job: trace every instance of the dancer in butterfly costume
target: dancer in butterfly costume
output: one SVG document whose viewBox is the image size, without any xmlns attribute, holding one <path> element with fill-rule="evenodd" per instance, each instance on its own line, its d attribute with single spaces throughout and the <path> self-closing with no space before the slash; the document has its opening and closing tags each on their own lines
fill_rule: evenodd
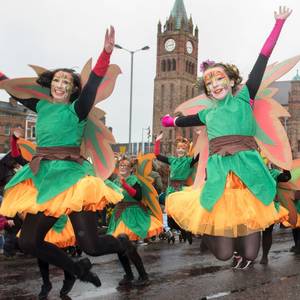
<svg viewBox="0 0 300 300">
<path fill-rule="evenodd" d="M 209 62 L 203 64 L 203 80 L 205 93 L 181 105 L 177 110 L 182 112 L 185 116 L 174 118 L 168 115 L 162 117 L 162 124 L 167 127 L 172 126 L 184 127 L 193 126 L 206 126 L 200 128 L 200 135 L 196 146 L 201 148 L 197 173 L 193 189 L 174 193 L 170 195 L 167 204 L 167 211 L 181 227 L 194 233 L 203 235 L 206 243 L 211 251 L 218 259 L 227 260 L 231 258 L 235 248 L 239 254 L 249 260 L 254 260 L 258 253 L 260 242 L 260 232 L 288 213 L 283 208 L 279 214 L 272 203 L 276 193 L 276 183 L 259 154 L 257 144 L 275 164 L 284 169 L 291 169 L 291 152 L 286 134 L 280 122 L 277 117 L 289 115 L 271 97 L 276 91 L 268 87 L 271 82 L 278 78 L 298 62 L 299 56 L 278 65 L 274 64 L 268 68 L 262 84 L 261 84 L 268 60 L 275 45 L 285 21 L 292 12 L 288 9 L 280 7 L 279 12 L 275 14 L 276 23 L 270 35 L 264 45 L 245 85 L 238 92 L 238 87 L 241 82 L 238 69 L 233 65 Z M 254 101 L 254 108 L 251 102 L 257 97 L 262 99 Z M 207 177 L 205 182 L 205 169 Z"/>
<path fill-rule="evenodd" d="M 136 250 L 126 237 L 116 238 L 108 235 L 99 237 L 97 233 L 97 220 L 96 211 L 102 209 L 108 201 L 116 203 L 123 198 L 122 194 L 113 190 L 104 183 L 104 179 L 108 178 L 114 167 L 113 151 L 109 145 L 114 142 L 112 134 L 99 120 L 103 115 L 102 111 L 92 107 L 98 102 L 108 97 L 112 92 L 116 78 L 120 71 L 117 65 L 108 65 L 114 45 L 114 30 L 111 26 L 110 31 L 106 31 L 104 48 L 95 66 L 91 71 L 91 60 L 86 64 L 80 76 L 70 69 L 63 68 L 50 71 L 40 67 L 32 66 L 39 76 L 35 78 L 8 79 L 4 74 L 0 74 L 0 88 L 5 90 L 18 101 L 37 113 L 36 131 L 37 151 L 31 162 L 20 170 L 6 185 L 4 198 L 0 210 L 3 215 L 12 217 L 18 213 L 26 214 L 19 241 L 19 245 L 24 252 L 29 253 L 46 262 L 58 266 L 83 281 L 92 282 L 96 287 L 101 285 L 98 276 L 91 271 L 91 263 L 75 262 L 62 250 L 50 243 L 44 241 L 45 236 L 60 216 L 67 214 L 71 221 L 78 243 L 84 252 L 92 256 L 97 256 L 112 253 L 117 253 L 126 273 L 130 268 L 129 256 L 135 265 L 135 259 L 141 260 Z M 93 165 L 86 159 L 92 159 Z"/>
<path fill-rule="evenodd" d="M 136 241 L 140 239 L 150 238 L 154 236 L 158 236 L 162 231 L 162 212 L 158 200 L 158 195 L 153 185 L 153 179 L 150 175 L 152 168 L 153 153 L 144 155 L 139 154 L 137 159 L 130 159 L 125 157 L 120 160 L 118 168 L 118 176 L 113 182 L 119 187 L 123 189 L 124 199 L 116 205 L 112 213 L 107 233 L 116 236 L 126 234 L 130 240 Z M 133 284 L 139 286 L 148 284 L 148 275 L 144 269 L 139 274 L 139 279 Z M 129 277 L 127 273 L 119 284 L 124 285 L 130 284 L 134 278 L 132 273 Z M 135 167 L 135 172 L 132 171 Z"/>
<path fill-rule="evenodd" d="M 184 186 L 189 185 L 188 181 L 191 181 L 194 170 L 195 165 L 198 161 L 199 157 L 194 158 L 188 155 L 190 144 L 186 138 L 180 137 L 176 138 L 176 156 L 171 156 L 167 157 L 160 154 L 160 142 L 162 137 L 161 133 L 156 139 L 154 147 L 154 153 L 157 159 L 162 162 L 169 165 L 170 169 L 170 181 L 165 194 L 166 199 L 173 192 L 182 190 Z M 179 238 L 180 242 L 183 238 L 184 241 L 188 240 L 189 244 L 192 244 L 192 234 L 189 232 L 183 229 L 176 223 L 172 217 L 168 215 L 167 219 L 168 225 L 171 230 L 168 234 L 168 242 L 172 241 L 174 244 L 175 240 L 174 234 L 172 230 L 178 230 L 181 232 Z"/>
</svg>

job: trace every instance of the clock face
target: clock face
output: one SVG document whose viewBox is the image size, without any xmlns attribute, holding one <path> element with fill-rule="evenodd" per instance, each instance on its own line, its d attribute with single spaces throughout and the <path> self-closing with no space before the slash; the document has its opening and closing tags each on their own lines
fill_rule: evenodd
<svg viewBox="0 0 300 300">
<path fill-rule="evenodd" d="M 186 45 L 186 49 L 188 54 L 192 54 L 193 50 L 193 44 L 189 41 L 187 41 Z"/>
<path fill-rule="evenodd" d="M 168 39 L 165 43 L 165 47 L 166 51 L 170 52 L 174 50 L 176 46 L 176 44 L 175 40 L 171 39 Z"/>
</svg>

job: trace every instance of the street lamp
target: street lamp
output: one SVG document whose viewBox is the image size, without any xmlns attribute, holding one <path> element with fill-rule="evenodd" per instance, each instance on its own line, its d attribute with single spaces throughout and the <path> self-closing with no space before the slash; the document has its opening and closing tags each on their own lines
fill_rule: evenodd
<svg viewBox="0 0 300 300">
<path fill-rule="evenodd" d="M 133 57 L 136 52 L 144 50 L 149 50 L 150 48 L 149 46 L 145 46 L 142 48 L 132 51 L 125 48 L 117 44 L 115 44 L 115 47 L 119 49 L 121 49 L 131 54 L 131 68 L 130 87 L 130 99 L 129 118 L 129 137 L 128 144 L 129 154 L 133 153 L 132 152 L 131 145 L 131 141 L 132 123 L 132 96 L 133 78 Z"/>
</svg>

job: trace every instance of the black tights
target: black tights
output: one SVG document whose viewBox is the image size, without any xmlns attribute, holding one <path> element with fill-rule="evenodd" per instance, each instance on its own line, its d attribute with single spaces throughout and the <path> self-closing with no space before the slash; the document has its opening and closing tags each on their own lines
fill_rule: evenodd
<svg viewBox="0 0 300 300">
<path fill-rule="evenodd" d="M 300 228 L 294 228 L 293 230 L 292 228 L 293 238 L 295 243 L 295 247 L 298 248 L 300 248 Z"/>
<path fill-rule="evenodd" d="M 271 248 L 272 244 L 272 234 L 274 225 L 271 225 L 262 232 L 262 248 L 263 252 L 262 257 L 263 261 L 266 260 L 267 260 L 269 252 Z"/>
<path fill-rule="evenodd" d="M 253 260 L 257 257 L 259 249 L 260 243 L 260 231 L 243 237 L 234 238 L 215 236 L 204 235 L 204 240 L 207 246 L 217 259 L 225 261 L 229 259 L 233 256 L 234 251 L 236 251 L 243 257 L 249 260 Z"/>
<path fill-rule="evenodd" d="M 22 227 L 21 236 L 19 240 L 20 247 L 24 252 L 32 255 L 43 261 L 47 262 L 61 268 L 66 271 L 74 275 L 80 276 L 81 271 L 77 265 L 63 250 L 52 244 L 44 241 L 45 236 L 55 223 L 57 218 L 46 216 L 41 212 L 37 214 L 27 214 Z M 121 263 L 125 270 L 129 270 L 130 264 L 123 245 L 118 239 L 108 235 L 98 236 L 97 231 L 97 222 L 96 213 L 88 211 L 87 212 L 81 211 L 83 212 L 74 212 L 69 215 L 76 237 L 77 242 L 84 252 L 92 256 L 97 256 L 114 253 L 118 253 Z"/>
<path fill-rule="evenodd" d="M 40 273 L 42 277 L 43 283 L 43 285 L 48 285 L 50 284 L 49 271 L 49 264 L 46 262 L 39 259 L 37 259 L 38 264 Z M 64 270 L 64 279 L 67 280 L 71 280 L 75 277 L 73 275 L 68 272 Z"/>
</svg>

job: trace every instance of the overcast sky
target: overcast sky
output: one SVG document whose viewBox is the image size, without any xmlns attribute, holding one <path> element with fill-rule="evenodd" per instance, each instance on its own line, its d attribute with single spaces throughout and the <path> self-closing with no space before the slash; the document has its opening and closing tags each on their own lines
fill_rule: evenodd
<svg viewBox="0 0 300 300">
<path fill-rule="evenodd" d="M 90 56 L 96 59 L 102 48 L 105 29 L 111 24 L 115 26 L 117 43 L 130 50 L 135 50 L 147 45 L 150 46 L 150 50 L 136 53 L 134 57 L 133 110 L 133 124 L 132 141 L 141 141 L 142 129 L 152 125 L 153 92 L 156 62 L 156 42 L 157 24 L 160 19 L 164 24 L 176 0 L 72 0 L 12 0 L 6 1 L 2 0 L 0 12 L 1 43 L 0 50 L 0 69 L 10 77 L 32 76 L 33 73 L 27 64 L 41 65 L 47 68 L 66 67 L 75 67 L 79 71 Z M 199 62 L 209 58 L 214 60 L 235 63 L 240 69 L 243 76 L 247 76 L 265 39 L 274 25 L 273 11 L 281 4 L 294 9 L 285 26 L 269 62 L 282 60 L 300 53 L 300 0 L 184 0 L 188 16 L 192 15 L 193 21 L 199 28 Z M 130 54 L 116 48 L 110 61 L 121 66 L 123 74 L 119 77 L 113 95 L 100 106 L 107 112 L 107 125 L 113 127 L 114 134 L 118 142 L 128 142 L 128 134 L 130 69 Z M 0 100 L 8 100 L 7 94 L 0 92 Z M 289 79 L 296 73 L 295 69 L 284 79 Z"/>
</svg>

